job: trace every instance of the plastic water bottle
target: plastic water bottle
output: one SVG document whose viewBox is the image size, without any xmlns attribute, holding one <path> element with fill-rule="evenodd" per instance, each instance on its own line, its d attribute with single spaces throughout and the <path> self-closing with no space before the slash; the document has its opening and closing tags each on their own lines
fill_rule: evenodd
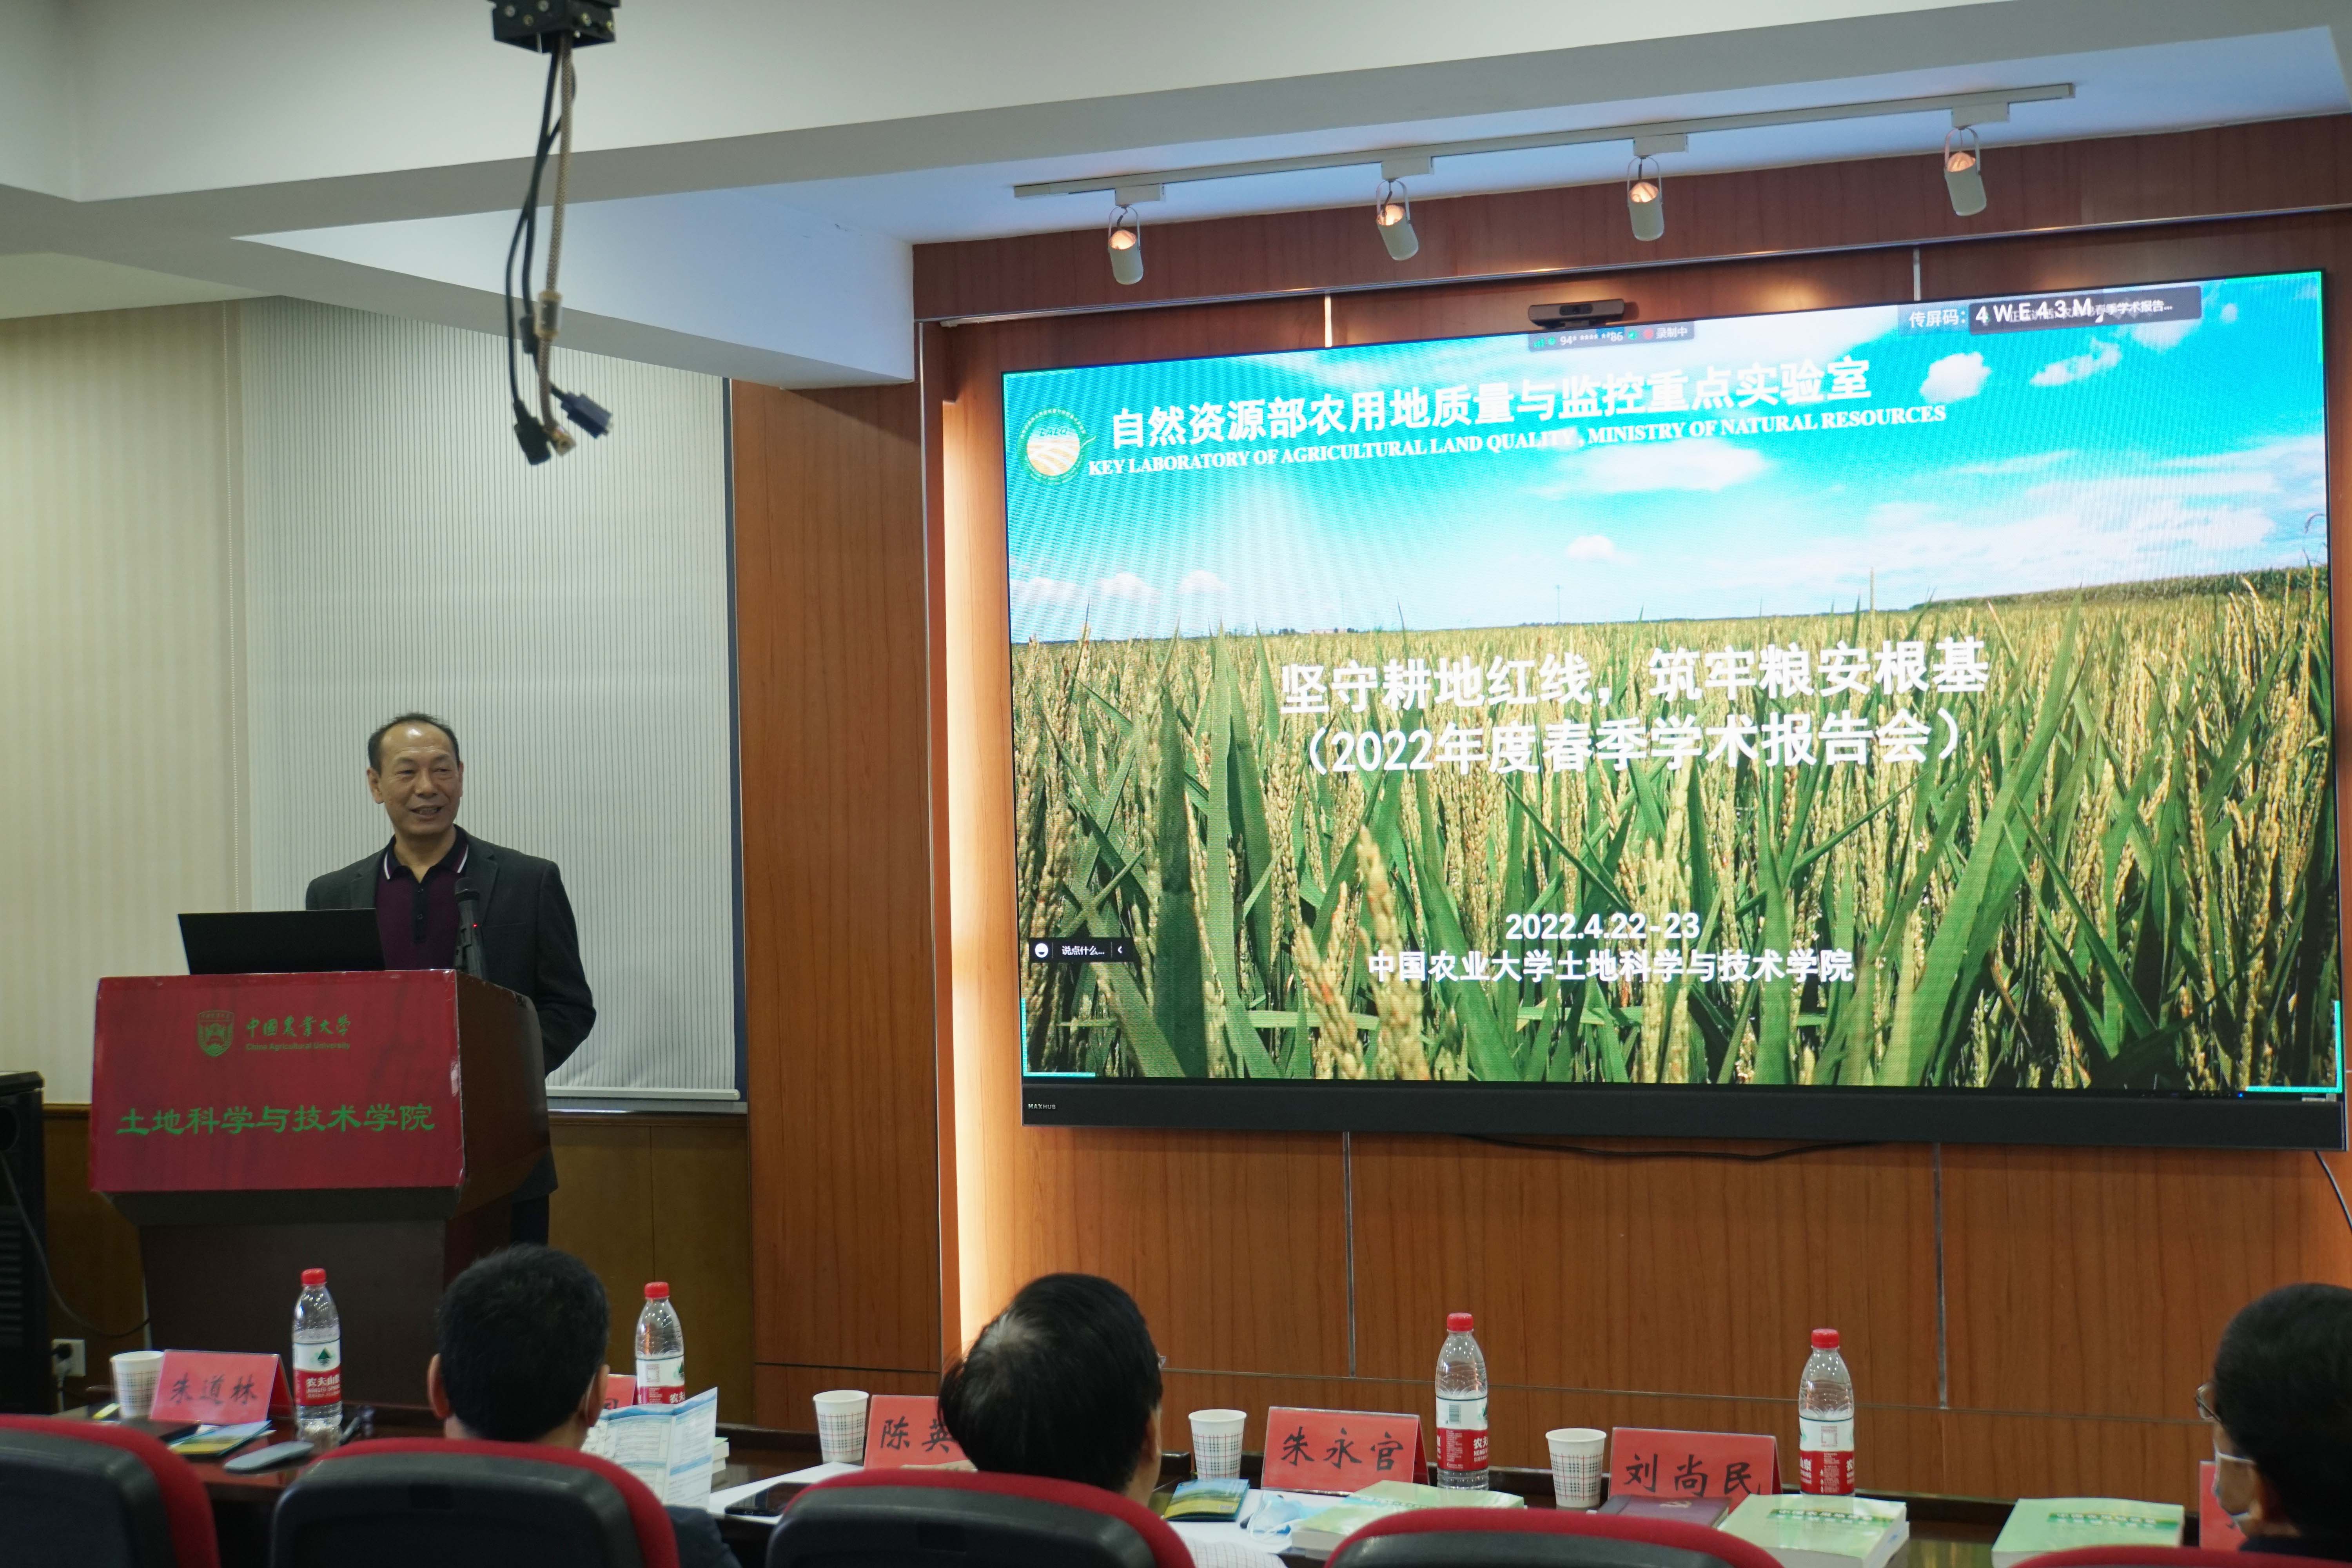
<svg viewBox="0 0 2352 1568">
<path fill-rule="evenodd" d="M 1447 1332 L 1437 1363 L 1435 1384 L 1437 1448 L 1432 1472 L 1433 1483 L 1439 1488 L 1484 1490 L 1489 1488 L 1488 1373 L 1475 1336 L 1473 1314 L 1456 1311 L 1447 1317 Z"/>
<path fill-rule="evenodd" d="M 1814 1329 L 1811 1352 L 1801 1374 L 1799 1398 L 1800 1409 L 1799 1490 L 1810 1494 L 1842 1495 L 1855 1492 L 1854 1442 L 1855 1399 L 1852 1377 L 1840 1352 L 1840 1334 L 1835 1329 Z"/>
<path fill-rule="evenodd" d="M 635 1331 L 636 1403 L 648 1405 L 681 1403 L 685 1397 L 683 1370 L 684 1350 L 682 1328 L 669 1299 L 669 1286 L 657 1280 L 645 1286 L 645 1301 Z"/>
<path fill-rule="evenodd" d="M 342 1421 L 341 1321 L 322 1268 L 310 1268 L 301 1273 L 302 1289 L 294 1308 L 292 1328 L 292 1390 L 299 1436 L 323 1451 L 336 1444 Z"/>
</svg>

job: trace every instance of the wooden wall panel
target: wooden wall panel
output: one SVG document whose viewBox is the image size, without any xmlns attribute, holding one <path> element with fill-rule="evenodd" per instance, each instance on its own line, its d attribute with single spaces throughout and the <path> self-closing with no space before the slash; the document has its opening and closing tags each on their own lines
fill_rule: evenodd
<svg viewBox="0 0 2352 1568">
<path fill-rule="evenodd" d="M 1372 1376 L 1426 1376 L 1450 1310 L 1477 1313 L 1481 1342 L 1497 1380 L 1540 1387 L 1792 1400 L 1810 1331 L 1820 1325 L 1841 1329 L 1859 1387 L 1874 1404 L 1934 1405 L 1937 1396 L 1935 1221 L 1931 1149 L 1917 1145 L 1810 1153 L 1769 1163 L 1737 1164 L 1694 1159 L 1616 1161 L 1444 1139 L 1357 1136 L 1354 1140 L 1360 1373 Z"/>
<path fill-rule="evenodd" d="M 1271 294 L 1390 289 L 1404 283 L 1643 268 L 1746 257 L 1944 243 L 2004 235 L 2335 207 L 2352 203 L 2352 116 L 2331 116 L 2171 133 L 1992 149 L 1985 160 L 1989 208 L 1972 219 L 1954 216 L 1933 154 L 1682 176 L 1666 169 L 1667 230 L 1656 243 L 1633 241 L 1618 183 L 1415 202 L 1420 254 L 1406 263 L 1390 261 L 1370 221 L 1370 205 L 1161 225 L 1154 206 L 1144 207 L 1147 274 L 1139 285 L 1119 287 L 1109 277 L 1099 219 L 1108 198 L 1076 198 L 1071 206 L 1089 226 L 1064 233 L 916 247 L 915 299 L 919 319 L 949 320 L 1056 310 L 1102 310 Z"/>
<path fill-rule="evenodd" d="M 1359 1136 L 1349 1142 L 1340 1275 L 1317 1214 L 1208 1226 L 1183 1186 L 1197 1145 L 1221 1205 L 1321 1169 L 1323 1140 L 1020 1130 L 1013 1064 L 1009 837 L 1006 737 L 998 374 L 1006 368 L 1313 346 L 1323 301 L 1311 298 L 926 329 L 924 371 L 943 447 L 930 525 L 940 543 L 935 605 L 950 749 L 983 784 L 939 791 L 951 841 L 952 1079 L 967 1331 L 1031 1274 L 1049 1267 L 1096 1267 L 1136 1289 L 1171 1354 L 1171 1421 L 1209 1401 L 1262 1412 L 1276 1399 L 1428 1411 L 1428 1372 L 1449 1308 L 1478 1310 L 1496 1379 L 1496 1451 L 1506 1463 L 1538 1463 L 1547 1426 L 1631 1422 L 1775 1430 L 1790 1447 L 1805 1329 L 1832 1321 L 1846 1332 L 1861 1390 L 1865 1473 L 1873 1486 L 1983 1495 L 2081 1492 L 2185 1497 L 2202 1436 L 2184 1404 L 2231 1310 L 2284 1279 L 2352 1279 L 2352 1237 L 2310 1155 L 1885 1146 L 1748 1167 L 1668 1160 L 1623 1164 L 1443 1139 Z M 1524 329 L 1528 302 L 1623 295 L 1650 321 L 1911 299 L 1914 237 L 1949 240 L 1967 226 L 1907 196 L 1887 208 L 1882 176 L 1849 164 L 1720 190 L 1727 231 L 1698 230 L 1691 243 L 1822 251 L 1900 234 L 1895 247 L 1337 295 L 1329 304 L 1334 341 L 1354 343 Z M 2053 226 L 2243 210 L 2304 193 L 2320 205 L 2352 200 L 2345 119 L 1998 154 L 1989 172 L 2001 221 Z M 1384 262 L 1336 262 L 1360 214 L 1202 223 L 1193 249 L 1154 232 L 1154 277 L 1178 257 L 1197 271 L 1118 298 L 1099 283 L 1097 236 L 919 249 L 925 314 L 985 308 L 1070 308 L 1394 279 Z M 1917 256 L 1924 298 L 2336 265 L 2352 238 L 2352 217 L 2335 212 L 1935 244 Z M 1263 1310 L 1334 1314 L 1342 1280 L 1354 1303 L 1347 1352 L 1311 1330 L 1226 1320 L 1233 1276 L 1181 1265 L 1202 1234 L 1227 1237 Z M 1579 245 L 1618 214 L 1577 227 L 1570 193 L 1543 193 L 1570 205 L 1486 206 L 1487 258 Z M 2352 365 L 2339 311 L 2329 328 L 2337 386 Z M 2294 170 L 2241 181 L 2252 148 Z"/>
<path fill-rule="evenodd" d="M 806 1432 L 815 1429 L 813 1397 L 816 1393 L 846 1388 L 863 1389 L 870 1394 L 935 1394 L 940 1377 L 936 1372 L 877 1371 L 874 1369 L 761 1363 L 754 1368 L 755 1394 L 751 1424 L 775 1429 Z"/>
<path fill-rule="evenodd" d="M 749 1420 L 752 1407 L 751 1298 L 744 1286 L 751 1268 L 749 1161 L 743 1116 L 705 1113 L 612 1115 L 556 1112 L 550 1121 L 562 1184 L 551 1202 L 551 1243 L 590 1262 L 605 1287 L 612 1313 L 607 1356 L 614 1372 L 634 1368 L 634 1331 L 647 1280 L 668 1282 L 687 1335 L 690 1386 L 719 1388 L 720 1420 Z"/>
<path fill-rule="evenodd" d="M 43 1132 L 46 1194 L 46 1246 L 58 1289 L 100 1326 L 127 1328 L 141 1324 L 145 1316 L 142 1271 L 136 1229 L 89 1187 L 89 1121 L 87 1105 L 50 1104 L 45 1107 Z M 86 1339 L 86 1362 L 92 1380 L 109 1381 L 108 1358 L 117 1352 L 144 1348 L 143 1333 L 101 1337 L 92 1325 L 78 1322 L 52 1299 L 49 1312 L 52 1337 Z M 79 1384 L 67 1388 L 68 1397 L 79 1400 Z"/>
<path fill-rule="evenodd" d="M 913 386 L 802 394 L 738 384 L 733 399 L 744 877 L 757 1359 L 762 1363 L 937 1370 L 940 1340 L 929 795 L 929 721 L 919 400 Z"/>
</svg>

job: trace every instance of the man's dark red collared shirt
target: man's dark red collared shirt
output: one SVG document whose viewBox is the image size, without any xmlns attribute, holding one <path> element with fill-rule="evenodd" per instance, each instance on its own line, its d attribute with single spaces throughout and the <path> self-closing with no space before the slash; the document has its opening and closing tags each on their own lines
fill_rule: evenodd
<svg viewBox="0 0 2352 1568">
<path fill-rule="evenodd" d="M 457 884 L 469 857 L 469 840 L 461 828 L 446 854 L 420 880 L 400 861 L 392 846 L 383 855 L 375 889 L 374 906 L 385 966 L 388 970 L 455 969 L 458 926 Z"/>
</svg>

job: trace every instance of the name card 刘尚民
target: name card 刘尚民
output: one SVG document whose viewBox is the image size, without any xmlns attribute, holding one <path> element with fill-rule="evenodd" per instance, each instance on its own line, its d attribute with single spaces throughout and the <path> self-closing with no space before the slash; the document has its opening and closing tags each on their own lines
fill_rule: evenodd
<svg viewBox="0 0 2352 1568">
<path fill-rule="evenodd" d="M 1610 1495 L 1737 1501 L 1746 1496 L 1778 1493 L 1777 1441 L 1771 1436 L 1622 1427 L 1612 1430 L 1610 1451 Z"/>
</svg>

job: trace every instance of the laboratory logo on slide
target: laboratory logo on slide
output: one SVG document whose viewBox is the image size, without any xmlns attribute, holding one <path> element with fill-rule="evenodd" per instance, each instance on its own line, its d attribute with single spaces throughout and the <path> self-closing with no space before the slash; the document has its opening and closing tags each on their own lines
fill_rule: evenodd
<svg viewBox="0 0 2352 1568">
<path fill-rule="evenodd" d="M 196 1016 L 196 1045 L 208 1057 L 218 1058 L 226 1053 L 231 1042 L 234 1019 L 232 1012 L 223 1009 L 206 1009 L 199 1012 Z"/>
<path fill-rule="evenodd" d="M 1083 426 L 1072 413 L 1051 407 L 1034 414 L 1023 426 L 1019 439 L 1021 454 L 1031 473 L 1041 482 L 1051 484 L 1064 483 L 1076 474 L 1087 440 Z"/>
</svg>

